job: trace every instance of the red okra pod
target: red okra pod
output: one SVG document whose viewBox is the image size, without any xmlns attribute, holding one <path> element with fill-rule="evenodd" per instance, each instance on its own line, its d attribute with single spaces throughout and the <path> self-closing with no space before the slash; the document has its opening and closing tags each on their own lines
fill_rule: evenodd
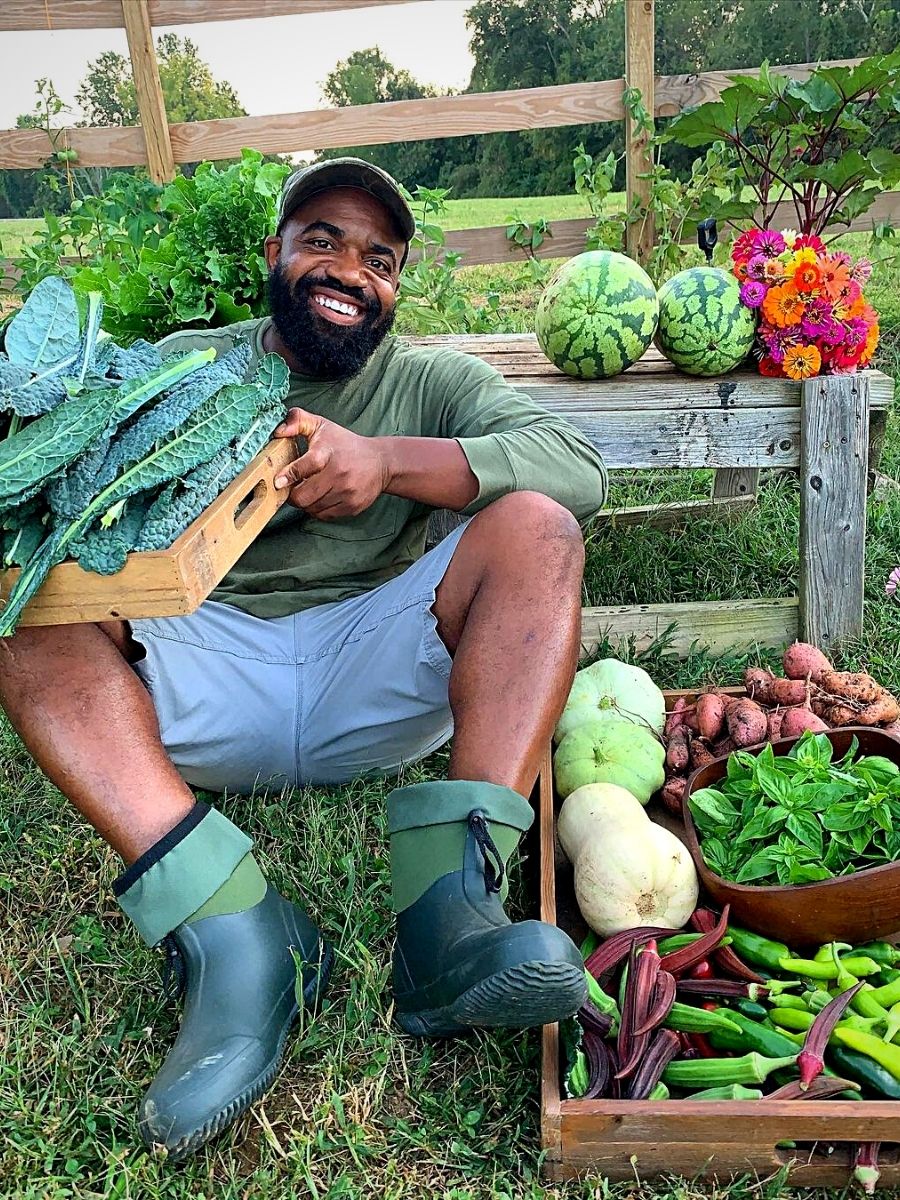
<svg viewBox="0 0 900 1200">
<path fill-rule="evenodd" d="M 878 1158 L 881 1142 L 865 1142 L 857 1145 L 853 1150 L 852 1160 L 853 1164 L 853 1177 L 859 1184 L 866 1195 L 874 1195 L 880 1175 L 878 1164 Z"/>
<path fill-rule="evenodd" d="M 730 906 L 726 905 L 718 922 L 709 931 L 703 931 L 703 935 L 696 941 L 663 957 L 660 968 L 677 976 L 706 959 L 717 947 L 726 934 Z"/>
<path fill-rule="evenodd" d="M 699 979 L 690 978 L 678 980 L 676 985 L 678 994 L 730 998 L 744 998 L 755 1001 L 767 997 L 769 989 L 765 986 L 740 980 L 707 978 Z"/>
<path fill-rule="evenodd" d="M 613 1064 L 610 1051 L 602 1036 L 586 1031 L 582 1043 L 588 1067 L 589 1080 L 587 1089 L 581 1099 L 594 1099 L 607 1095 L 609 1091 L 613 1073 Z"/>
<path fill-rule="evenodd" d="M 663 1029 L 657 1031 L 650 1044 L 637 1071 L 632 1078 L 627 1091 L 628 1099 L 639 1100 L 646 1099 L 659 1081 L 664 1070 L 679 1052 L 680 1044 L 678 1036 L 674 1031 Z"/>
<path fill-rule="evenodd" d="M 820 1074 L 805 1089 L 799 1079 L 790 1081 L 768 1095 L 763 1099 L 772 1100 L 829 1099 L 849 1091 L 860 1091 L 859 1084 L 835 1077 L 827 1077 Z"/>
<path fill-rule="evenodd" d="M 629 954 L 633 946 L 641 945 L 654 939 L 676 935 L 679 931 L 661 927 L 636 927 L 613 935 L 605 940 L 598 948 L 591 953 L 585 962 L 585 969 L 599 981 L 605 976 L 610 975 Z"/>
<path fill-rule="evenodd" d="M 807 1089 L 810 1084 L 824 1069 L 824 1054 L 832 1033 L 853 998 L 862 986 L 860 980 L 852 987 L 843 992 L 818 1013 L 813 1024 L 808 1031 L 797 1061 L 801 1088 Z"/>
<path fill-rule="evenodd" d="M 676 997 L 676 979 L 668 972 L 661 969 L 658 972 L 652 1002 L 645 1021 L 635 1030 L 635 1038 L 648 1033 L 662 1024 L 669 1014 Z"/>
<path fill-rule="evenodd" d="M 655 941 L 651 941 L 640 950 L 634 945 L 630 955 L 621 1022 L 617 1047 L 619 1066 L 616 1078 L 620 1079 L 628 1076 L 641 1061 L 649 1040 L 649 1030 L 638 1035 L 637 1030 L 645 1025 L 653 998 L 660 962 Z"/>
<path fill-rule="evenodd" d="M 714 958 L 719 967 L 733 977 L 749 982 L 763 984 L 767 981 L 742 961 L 730 946 L 720 946 L 714 952 Z M 716 927 L 718 920 L 714 912 L 702 907 L 696 909 L 690 919 L 692 927 L 702 933 L 707 933 Z"/>
<path fill-rule="evenodd" d="M 613 1026 L 613 1020 L 611 1016 L 600 1011 L 591 1001 L 587 1000 L 578 1011 L 577 1015 L 580 1023 L 585 1032 L 589 1032 L 602 1037 L 608 1036 Z"/>
</svg>

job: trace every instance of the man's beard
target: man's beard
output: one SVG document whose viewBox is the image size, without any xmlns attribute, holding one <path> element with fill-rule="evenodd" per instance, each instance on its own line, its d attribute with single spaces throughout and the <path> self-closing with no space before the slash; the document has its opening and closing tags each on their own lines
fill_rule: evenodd
<svg viewBox="0 0 900 1200">
<path fill-rule="evenodd" d="M 395 313 L 393 308 L 386 312 L 376 295 L 366 296 L 361 289 L 349 287 L 328 276 L 319 277 L 303 276 L 292 286 L 278 263 L 269 274 L 267 287 L 269 304 L 274 323 L 284 343 L 296 359 L 303 373 L 318 378 L 335 380 L 351 377 L 361 370 L 392 327 Z M 317 315 L 312 295 L 323 287 L 342 295 L 365 310 L 362 322 L 352 326 L 339 324 Z"/>
</svg>

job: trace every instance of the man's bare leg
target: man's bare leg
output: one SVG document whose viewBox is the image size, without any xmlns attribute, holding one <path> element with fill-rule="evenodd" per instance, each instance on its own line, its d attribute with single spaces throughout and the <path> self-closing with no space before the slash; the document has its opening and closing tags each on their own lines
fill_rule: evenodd
<svg viewBox="0 0 900 1200">
<path fill-rule="evenodd" d="M 581 531 L 574 517 L 551 499 L 535 493 L 521 492 L 503 497 L 477 515 L 466 530 L 437 590 L 434 611 L 438 618 L 438 630 L 454 660 L 450 680 L 450 700 L 455 726 L 449 773 L 451 778 L 477 780 L 505 785 L 527 797 L 531 793 L 543 752 L 568 696 L 577 663 L 581 630 L 581 589 L 584 555 Z"/>
<path fill-rule="evenodd" d="M 0 640 L 0 704 L 40 768 L 129 865 L 181 821 L 195 804 L 193 795 L 165 753 L 152 700 L 124 657 L 127 634 L 123 624 L 105 626 L 81 625 L 21 628 L 12 638 Z"/>
</svg>

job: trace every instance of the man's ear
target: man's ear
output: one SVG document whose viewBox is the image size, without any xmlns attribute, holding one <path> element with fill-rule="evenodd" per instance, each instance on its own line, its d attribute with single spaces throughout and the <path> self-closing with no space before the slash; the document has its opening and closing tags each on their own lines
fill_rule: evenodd
<svg viewBox="0 0 900 1200">
<path fill-rule="evenodd" d="M 273 235 L 266 237 L 264 245 L 264 254 L 269 271 L 273 270 L 278 260 L 282 245 L 282 239 L 278 236 Z"/>
</svg>

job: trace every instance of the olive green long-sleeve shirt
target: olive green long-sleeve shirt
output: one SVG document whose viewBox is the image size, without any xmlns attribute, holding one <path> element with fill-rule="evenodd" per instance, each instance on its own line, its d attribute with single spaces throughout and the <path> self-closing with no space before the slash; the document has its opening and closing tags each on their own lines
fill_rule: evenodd
<svg viewBox="0 0 900 1200">
<path fill-rule="evenodd" d="M 608 477 L 600 455 L 571 424 L 540 407 L 508 385 L 497 371 L 477 358 L 448 348 L 415 347 L 389 335 L 359 374 L 345 381 L 322 381 L 292 373 L 286 407 L 298 406 L 365 436 L 418 436 L 456 439 L 478 482 L 478 496 L 463 512 L 474 513 L 501 496 L 517 490 L 532 490 L 551 496 L 583 521 L 604 505 Z M 401 573 L 424 552 L 429 507 L 411 500 L 383 493 L 366 511 L 352 518 L 319 521 L 286 503 L 213 593 L 212 598 L 261 617 L 277 617 L 363 593 Z M 270 317 L 209 331 L 188 331 L 171 335 L 160 344 L 165 351 L 213 347 L 222 355 L 242 336 L 254 346 L 253 374 Z"/>
</svg>

